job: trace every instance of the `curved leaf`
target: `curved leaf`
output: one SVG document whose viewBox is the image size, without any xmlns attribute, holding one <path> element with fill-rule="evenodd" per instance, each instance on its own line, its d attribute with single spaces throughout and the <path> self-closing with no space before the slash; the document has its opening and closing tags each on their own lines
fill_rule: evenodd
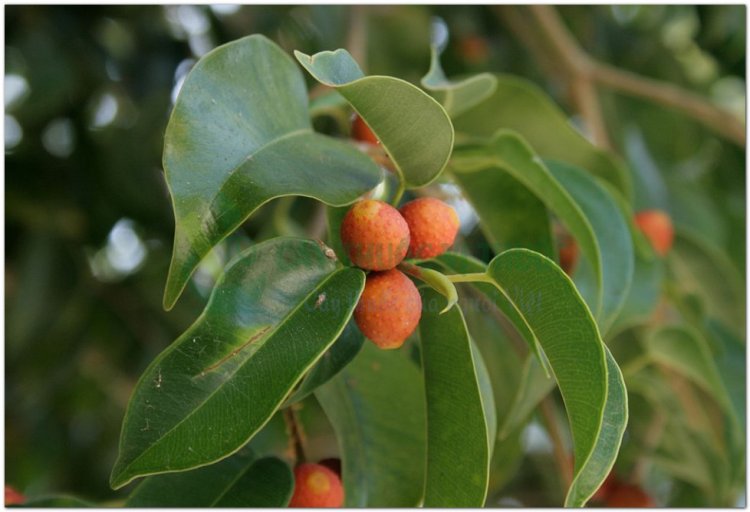
<svg viewBox="0 0 750 512">
<path fill-rule="evenodd" d="M 548 161 L 546 165 L 550 172 L 574 199 L 590 223 L 595 235 L 601 252 L 602 274 L 602 307 L 597 318 L 601 333 L 606 333 L 619 312 L 629 292 L 634 272 L 634 249 L 627 220 L 623 215 L 616 201 L 605 187 L 599 184 L 591 175 L 580 169 L 560 162 Z M 588 304 L 594 304 L 593 298 Z M 580 292 L 582 287 L 578 286 Z"/>
<path fill-rule="evenodd" d="M 608 391 L 601 429 L 589 458 L 584 462 L 580 463 L 576 460 L 576 473 L 567 495 L 565 505 L 582 507 L 603 483 L 603 477 L 610 473 L 618 453 L 627 423 L 628 417 L 627 394 L 623 377 L 617 364 L 609 350 L 605 347 L 608 375 Z"/>
<path fill-rule="evenodd" d="M 341 454 L 346 507 L 415 507 L 423 496 L 425 445 L 424 390 L 419 370 L 402 351 L 383 351 L 368 342 L 354 360 L 335 377 L 314 392 L 337 434 Z"/>
<path fill-rule="evenodd" d="M 337 206 L 348 204 L 377 185 L 382 178 L 381 170 L 367 157 L 349 145 L 313 132 L 309 117 L 304 79 L 294 61 L 272 42 L 261 35 L 253 35 L 219 47 L 205 55 L 189 73 L 181 89 L 166 130 L 163 161 L 166 179 L 172 198 L 176 222 L 174 247 L 164 298 L 164 306 L 168 309 L 173 306 L 198 264 L 211 249 L 235 229 L 262 204 L 276 197 L 288 195 L 304 195 Z"/>
<path fill-rule="evenodd" d="M 463 133 L 479 137 L 490 137 L 500 128 L 513 130 L 521 134 L 542 157 L 565 161 L 587 170 L 613 184 L 630 201 L 632 197 L 632 186 L 630 174 L 622 162 L 615 156 L 597 148 L 572 127 L 566 116 L 539 87 L 527 80 L 509 75 L 495 74 L 496 85 L 492 95 L 472 108 L 454 117 L 453 122 L 457 133 Z"/>
<path fill-rule="evenodd" d="M 334 342 L 348 321 L 364 285 L 364 273 L 356 269 L 335 270 L 335 263 L 317 243 L 305 240 L 277 238 L 248 249 L 229 265 L 213 291 L 205 310 L 192 326 L 152 362 L 140 379 L 128 405 L 120 441 L 120 452 L 111 477 L 111 485 L 117 489 L 139 476 L 188 469 L 212 463 L 231 454 L 241 447 L 266 423 L 301 377 Z"/>
<path fill-rule="evenodd" d="M 603 344 L 593 317 L 571 281 L 552 261 L 542 255 L 526 249 L 511 249 L 495 257 L 487 268 L 487 277 L 517 308 L 541 345 L 553 371 L 565 404 L 573 438 L 575 461 L 574 480 L 565 503 L 570 506 L 583 506 L 607 475 L 618 453 L 627 417 L 627 405 L 623 398 L 625 390 L 619 370 Z"/>
<path fill-rule="evenodd" d="M 354 359 L 361 349 L 364 342 L 364 337 L 354 321 L 350 320 L 337 340 L 305 377 L 292 395 L 284 404 L 288 405 L 300 401 L 306 397 L 320 386 L 324 384 L 336 375 Z"/>
<path fill-rule="evenodd" d="M 146 479 L 132 492 L 126 503 L 127 507 L 257 507 L 282 507 L 287 505 L 294 488 L 294 478 L 291 470 L 286 463 L 275 457 L 256 459 L 250 449 L 243 448 L 240 452 L 215 464 L 189 471 L 153 476 Z"/>
<path fill-rule="evenodd" d="M 472 357 L 474 362 L 475 370 L 483 407 L 485 414 L 490 455 L 492 455 L 496 440 L 498 427 L 497 422 L 497 411 L 490 374 L 480 350 L 472 338 L 471 345 Z"/>
<path fill-rule="evenodd" d="M 333 52 L 326 51 L 310 56 L 295 50 L 295 56 L 302 66 L 317 80 L 323 84 L 334 88 L 346 98 L 375 134 L 407 185 L 411 187 L 421 187 L 436 179 L 447 163 L 453 146 L 454 136 L 452 124 L 444 109 L 432 98 L 416 87 L 402 80 L 386 76 L 373 76 L 365 77 L 358 65 L 346 50 L 340 49 Z"/>
<path fill-rule="evenodd" d="M 419 326 L 427 408 L 427 459 L 424 507 L 480 507 L 484 505 L 488 486 L 490 451 L 486 415 L 475 366 L 471 343 L 461 309 L 456 307 L 443 314 L 439 314 L 446 300 L 433 290 L 423 287 L 419 290 L 422 296 L 423 311 Z"/>
<path fill-rule="evenodd" d="M 601 310 L 603 291 L 602 256 L 599 245 L 591 224 L 577 203 L 555 178 L 527 143 L 515 133 L 501 130 L 486 145 L 468 149 L 457 149 L 450 167 L 457 173 L 491 169 L 497 172 L 507 172 L 529 189 L 558 216 L 578 242 L 582 252 L 592 266 L 597 287 L 597 296 L 595 305 L 592 309 L 597 313 Z"/>
</svg>

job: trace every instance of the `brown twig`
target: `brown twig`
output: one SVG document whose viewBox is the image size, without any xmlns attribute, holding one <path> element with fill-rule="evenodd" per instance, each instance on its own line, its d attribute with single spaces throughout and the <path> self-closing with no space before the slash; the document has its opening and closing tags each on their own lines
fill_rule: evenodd
<svg viewBox="0 0 750 512">
<path fill-rule="evenodd" d="M 597 86 L 602 86 L 621 93 L 642 98 L 678 111 L 701 123 L 709 129 L 744 148 L 745 146 L 745 125 L 731 113 L 713 104 L 709 100 L 676 85 L 644 77 L 628 71 L 622 70 L 596 60 L 583 50 L 564 24 L 554 7 L 543 5 L 532 5 L 528 7 L 536 23 L 528 23 L 528 17 L 502 10 L 495 11 L 507 22 L 512 20 L 512 32 L 550 74 L 550 60 L 533 35 L 534 24 L 550 42 L 550 48 L 556 52 L 570 88 L 577 109 L 586 122 L 596 143 L 605 147 L 609 142 L 597 92 Z M 514 7 L 521 10 L 525 7 Z"/>
<path fill-rule="evenodd" d="M 297 464 L 307 462 L 304 445 L 305 443 L 304 432 L 296 416 L 296 413 L 294 409 L 295 405 L 293 405 L 283 410 L 283 415 L 290 441 L 291 446 L 289 451 L 294 454 L 294 458 Z"/>
</svg>

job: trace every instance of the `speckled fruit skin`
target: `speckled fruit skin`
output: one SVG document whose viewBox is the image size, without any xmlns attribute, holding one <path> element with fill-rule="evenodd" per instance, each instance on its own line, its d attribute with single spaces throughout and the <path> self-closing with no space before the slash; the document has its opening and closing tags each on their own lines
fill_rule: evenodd
<svg viewBox="0 0 750 512">
<path fill-rule="evenodd" d="M 341 481 L 337 475 L 327 467 L 317 464 L 305 463 L 297 466 L 294 471 L 295 477 L 295 488 L 289 504 L 289 508 L 327 508 L 342 507 L 344 503 L 344 490 Z"/>
<path fill-rule="evenodd" d="M 648 508 L 656 506 L 652 498 L 638 486 L 626 484 L 619 484 L 609 494 L 604 505 L 607 507 L 630 508 Z"/>
<path fill-rule="evenodd" d="M 25 496 L 24 496 L 11 486 L 5 485 L 5 506 L 16 505 L 24 504 L 26 500 Z"/>
<path fill-rule="evenodd" d="M 394 349 L 399 348 L 414 330 L 418 324 L 421 316 L 422 306 L 421 298 L 416 287 L 407 276 L 398 270 L 394 269 L 388 271 L 370 273 L 367 277 L 365 287 L 354 313 L 355 321 L 364 335 L 382 349 Z"/>
<path fill-rule="evenodd" d="M 379 140 L 361 117 L 357 114 L 355 114 L 352 120 L 351 135 L 355 140 L 372 144 L 379 144 Z"/>
<path fill-rule="evenodd" d="M 408 254 L 409 257 L 420 258 L 431 258 L 444 253 L 454 242 L 460 225 L 458 217 L 454 209 L 445 203 L 435 198 L 419 198 L 403 205 L 399 210 L 408 224 L 411 237 Z"/>
<path fill-rule="evenodd" d="M 371 270 L 385 270 L 392 269 L 404 259 L 408 250 L 410 237 L 408 225 L 399 212 L 387 203 L 376 200 L 364 200 L 355 204 L 346 214 L 341 225 L 341 240 L 353 264 L 361 268 Z"/>
<path fill-rule="evenodd" d="M 645 210 L 635 215 L 635 222 L 641 230 L 650 241 L 656 253 L 662 257 L 666 255 L 672 247 L 674 236 L 674 229 L 670 217 L 662 211 L 658 210 Z"/>
</svg>

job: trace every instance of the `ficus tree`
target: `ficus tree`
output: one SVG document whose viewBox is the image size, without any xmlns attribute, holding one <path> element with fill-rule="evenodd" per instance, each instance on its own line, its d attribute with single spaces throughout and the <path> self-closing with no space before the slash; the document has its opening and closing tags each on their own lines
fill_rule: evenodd
<svg viewBox="0 0 750 512">
<path fill-rule="evenodd" d="M 174 242 L 162 307 L 172 310 L 197 271 L 210 274 L 208 261 L 249 220 L 270 208 L 272 231 L 233 251 L 231 261 L 212 275 L 210 297 L 201 315 L 144 370 L 129 399 L 110 483 L 115 490 L 130 485 L 126 506 L 346 507 L 483 507 L 512 481 L 513 472 L 533 456 L 534 432 L 544 431 L 561 491 L 556 505 L 663 506 L 666 494 L 646 481 L 647 469 L 668 474 L 685 495 L 697 490 L 712 504 L 733 504 L 744 481 L 744 420 L 731 359 L 744 356 L 744 291 L 728 257 L 678 225 L 659 204 L 635 207 L 635 171 L 602 140 L 583 136 L 544 92 L 524 77 L 490 72 L 449 79 L 440 65 L 447 34 L 439 23 L 434 26 L 431 59 L 419 86 L 397 77 L 367 74 L 347 50 L 290 54 L 263 35 L 249 35 L 218 47 L 200 58 L 184 80 L 167 125 L 162 160 L 175 220 Z M 311 206 L 309 227 L 290 221 L 289 210 L 301 202 Z M 549 10 L 537 13 L 542 24 L 557 23 Z M 720 275 L 715 279 L 699 279 L 705 268 Z"/>
</svg>

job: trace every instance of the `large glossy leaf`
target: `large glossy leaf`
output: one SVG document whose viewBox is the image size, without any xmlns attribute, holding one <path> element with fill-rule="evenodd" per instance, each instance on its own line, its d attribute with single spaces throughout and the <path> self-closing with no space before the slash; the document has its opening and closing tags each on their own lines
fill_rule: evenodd
<svg viewBox="0 0 750 512">
<path fill-rule="evenodd" d="M 419 326 L 427 408 L 427 460 L 424 505 L 428 507 L 480 507 L 484 505 L 488 486 L 490 451 L 487 422 L 470 340 L 460 308 L 456 307 L 440 315 L 447 301 L 432 289 L 421 288 L 423 311 Z"/>
<path fill-rule="evenodd" d="M 512 132 L 501 130 L 485 145 L 456 151 L 450 167 L 457 173 L 491 169 L 499 173 L 505 172 L 521 183 L 537 196 L 548 208 L 556 214 L 575 238 L 583 254 L 588 260 L 593 270 L 596 286 L 596 303 L 591 307 L 598 317 L 602 305 L 603 289 L 602 256 L 600 247 L 591 224 L 579 205 L 555 178 L 527 143 L 519 136 Z"/>
<path fill-rule="evenodd" d="M 408 186 L 413 187 L 423 186 L 436 179 L 447 163 L 453 146 L 454 132 L 449 117 L 439 103 L 418 88 L 402 80 L 386 76 L 366 76 L 346 50 L 340 49 L 333 52 L 327 51 L 310 56 L 295 50 L 295 57 L 309 73 L 321 83 L 334 88 L 347 100 L 374 132 Z"/>
<path fill-rule="evenodd" d="M 490 137 L 500 128 L 514 130 L 522 135 L 542 157 L 565 161 L 587 170 L 611 183 L 630 200 L 632 196 L 632 185 L 630 175 L 622 162 L 614 156 L 597 148 L 572 127 L 565 115 L 538 86 L 524 79 L 508 75 L 495 75 L 496 81 L 495 89 L 490 97 L 452 119 L 458 135 L 463 133 L 480 137 Z"/>
<path fill-rule="evenodd" d="M 172 261 L 164 297 L 165 308 L 171 308 L 198 264 L 211 249 L 236 228 L 258 207 L 276 197 L 288 195 L 310 196 L 335 206 L 347 205 L 378 184 L 382 177 L 380 169 L 366 156 L 347 144 L 313 132 L 308 113 L 306 90 L 303 75 L 292 59 L 271 41 L 260 35 L 254 35 L 220 46 L 202 58 L 188 75 L 182 87 L 166 130 L 163 162 L 167 181 L 172 197 L 176 223 Z"/>
<path fill-rule="evenodd" d="M 534 334 L 549 361 L 564 400 L 572 432 L 575 459 L 574 480 L 568 492 L 566 506 L 583 506 L 605 478 L 618 453 L 627 418 L 624 384 L 618 368 L 603 343 L 592 315 L 571 281 L 552 261 L 540 254 L 524 249 L 513 249 L 496 256 L 487 268 L 486 277 L 515 305 Z"/>
<path fill-rule="evenodd" d="M 268 420 L 302 376 L 335 341 L 348 321 L 364 284 L 364 273 L 354 268 L 335 270 L 336 264 L 315 241 L 278 238 L 249 248 L 230 264 L 216 286 L 204 311 L 191 327 L 153 361 L 139 380 L 126 412 L 120 443 L 120 452 L 111 477 L 112 487 L 119 488 L 138 476 L 189 469 L 211 463 L 230 455 L 246 443 Z"/>
<path fill-rule="evenodd" d="M 555 254 L 548 211 L 543 202 L 538 198 L 513 176 L 494 167 L 467 173 L 453 173 L 453 179 L 461 188 L 463 194 L 473 207 L 480 219 L 479 227 L 493 250 L 497 253 L 516 247 L 523 247 L 531 249 L 553 258 Z"/>
<path fill-rule="evenodd" d="M 354 360 L 333 379 L 316 390 L 315 394 L 329 419 L 338 437 L 343 467 L 346 507 L 414 507 L 422 500 L 425 469 L 425 409 L 423 384 L 419 370 L 403 351 L 381 351 L 368 341 Z"/>
<path fill-rule="evenodd" d="M 344 330 L 334 344 L 308 373 L 293 394 L 285 403 L 290 404 L 302 400 L 320 386 L 332 378 L 354 359 L 361 349 L 364 342 L 364 337 L 354 321 L 350 320 Z"/>
<path fill-rule="evenodd" d="M 602 299 L 601 308 L 597 318 L 601 333 L 606 333 L 618 314 L 629 292 L 634 272 L 634 251 L 628 223 L 621 211 L 615 198 L 588 173 L 571 165 L 553 161 L 545 161 L 549 171 L 574 199 L 590 223 L 596 237 L 601 254 L 602 274 Z M 587 301 L 591 305 L 595 304 L 596 293 L 595 278 L 589 278 L 593 289 Z M 581 286 L 577 286 L 586 299 Z M 592 276 L 589 271 L 583 276 Z"/>
<path fill-rule="evenodd" d="M 131 507 L 282 507 L 287 505 L 294 488 L 294 477 L 288 465 L 280 459 L 272 457 L 257 459 L 249 449 L 243 448 L 240 452 L 216 464 L 189 471 L 153 476 L 146 479 L 131 493 L 125 505 Z"/>
</svg>

